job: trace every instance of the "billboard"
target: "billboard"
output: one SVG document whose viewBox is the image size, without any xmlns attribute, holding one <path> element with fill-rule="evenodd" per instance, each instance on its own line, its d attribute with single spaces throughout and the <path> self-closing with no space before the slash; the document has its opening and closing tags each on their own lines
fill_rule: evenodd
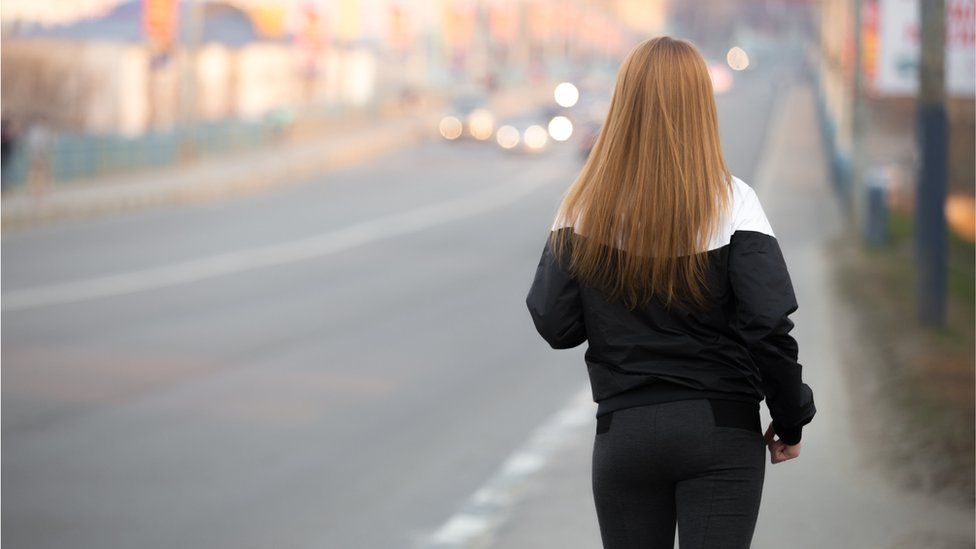
<svg viewBox="0 0 976 549">
<path fill-rule="evenodd" d="M 883 96 L 914 96 L 918 87 L 919 36 L 920 19 L 919 14 L 919 0 L 871 0 L 864 3 L 865 71 L 874 93 Z M 976 97 L 976 0 L 946 0 L 946 40 L 945 65 L 946 91 L 948 95 L 960 97 Z"/>
</svg>

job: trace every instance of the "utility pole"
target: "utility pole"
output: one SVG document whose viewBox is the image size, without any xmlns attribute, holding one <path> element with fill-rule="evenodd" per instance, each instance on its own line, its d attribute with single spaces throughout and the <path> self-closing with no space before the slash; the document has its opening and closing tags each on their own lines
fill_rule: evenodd
<svg viewBox="0 0 976 549">
<path fill-rule="evenodd" d="M 915 217 L 915 250 L 917 269 L 917 312 L 920 323 L 929 326 L 942 326 L 945 322 L 947 283 L 947 225 L 944 211 L 947 191 L 948 120 L 945 105 L 945 0 L 925 0 L 918 2 L 921 22 L 919 76 L 916 135 L 920 161 L 917 175 Z"/>
<path fill-rule="evenodd" d="M 190 0 L 187 7 L 189 11 L 186 22 L 187 26 L 184 35 L 185 40 L 181 45 L 184 51 L 181 79 L 182 88 L 180 96 L 180 139 L 179 150 L 182 159 L 189 159 L 194 157 L 197 153 L 194 136 L 198 119 L 198 89 L 197 67 L 199 48 L 202 38 L 204 19 L 204 7 L 203 0 Z"/>
<path fill-rule="evenodd" d="M 864 89 L 863 75 L 864 71 L 863 62 L 863 0 L 854 0 L 854 61 L 851 106 L 851 156 L 850 171 L 847 177 L 847 198 L 849 210 L 854 227 L 861 227 L 861 222 L 863 218 L 863 191 L 862 186 L 865 158 L 864 142 L 865 122 Z"/>
</svg>

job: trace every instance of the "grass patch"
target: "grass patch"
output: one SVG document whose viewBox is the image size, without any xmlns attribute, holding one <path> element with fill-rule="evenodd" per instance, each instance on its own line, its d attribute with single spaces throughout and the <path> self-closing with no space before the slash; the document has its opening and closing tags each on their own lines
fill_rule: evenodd
<svg viewBox="0 0 976 549">
<path fill-rule="evenodd" d="M 878 443 L 877 459 L 905 486 L 973 504 L 976 453 L 974 388 L 976 384 L 976 308 L 976 246 L 951 234 L 948 250 L 947 319 L 945 326 L 931 329 L 918 324 L 916 310 L 916 271 L 914 262 L 913 221 L 910 214 L 893 212 L 889 219 L 889 243 L 880 247 L 865 247 L 851 237 L 834 244 L 837 286 L 855 321 L 858 338 L 845 344 L 850 373 L 858 378 L 852 384 L 856 399 L 867 403 L 879 426 L 870 433 L 871 443 Z"/>
</svg>

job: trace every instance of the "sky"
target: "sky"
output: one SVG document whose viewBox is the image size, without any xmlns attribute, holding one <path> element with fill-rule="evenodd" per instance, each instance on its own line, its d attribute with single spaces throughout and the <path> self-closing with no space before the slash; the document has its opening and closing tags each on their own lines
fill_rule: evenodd
<svg viewBox="0 0 976 549">
<path fill-rule="evenodd" d="M 7 21 L 18 19 L 47 23 L 53 23 L 68 22 L 83 16 L 95 14 L 108 9 L 117 4 L 118 0 L 3 0 L 0 4 L 0 19 Z"/>
<path fill-rule="evenodd" d="M 124 0 L 1 0 L 0 5 L 0 19 L 7 22 L 19 19 L 46 24 L 68 23 L 80 18 L 94 15 L 109 10 Z M 223 0 L 230 4 L 246 7 L 250 7 L 256 4 L 270 4 L 287 5 L 310 1 L 308 0 Z"/>
</svg>

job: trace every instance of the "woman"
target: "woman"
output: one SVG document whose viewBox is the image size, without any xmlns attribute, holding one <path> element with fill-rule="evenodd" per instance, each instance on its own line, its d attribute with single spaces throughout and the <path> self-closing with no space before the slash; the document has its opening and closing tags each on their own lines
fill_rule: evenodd
<svg viewBox="0 0 976 549">
<path fill-rule="evenodd" d="M 689 42 L 661 36 L 638 45 L 627 57 L 620 70 L 606 121 L 582 172 L 563 198 L 526 301 L 536 328 L 553 348 L 570 348 L 589 342 L 585 357 L 594 399 L 598 405 L 592 469 L 593 494 L 605 548 L 673 548 L 676 522 L 681 548 L 749 547 L 755 527 L 765 474 L 765 446 L 774 464 L 799 456 L 802 429 L 816 414 L 812 390 L 803 381 L 790 316 L 797 308 L 791 280 L 775 236 L 753 189 L 729 172 L 721 152 L 713 90 L 704 59 Z M 764 397 L 773 421 L 763 434 L 758 405 Z"/>
</svg>

